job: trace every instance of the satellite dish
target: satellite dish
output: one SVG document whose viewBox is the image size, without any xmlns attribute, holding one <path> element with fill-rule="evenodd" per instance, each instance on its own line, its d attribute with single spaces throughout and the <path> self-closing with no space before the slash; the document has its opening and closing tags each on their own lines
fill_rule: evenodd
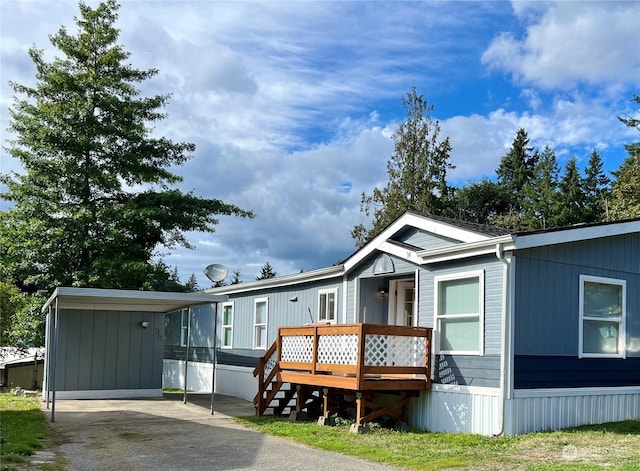
<svg viewBox="0 0 640 471">
<path fill-rule="evenodd" d="M 228 273 L 228 269 L 224 265 L 216 264 L 211 264 L 206 267 L 203 272 L 212 282 L 216 283 L 224 280 Z"/>
</svg>

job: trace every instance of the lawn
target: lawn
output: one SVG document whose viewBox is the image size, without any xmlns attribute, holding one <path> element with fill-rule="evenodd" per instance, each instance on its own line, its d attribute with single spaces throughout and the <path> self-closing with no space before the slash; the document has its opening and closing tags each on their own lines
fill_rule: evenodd
<svg viewBox="0 0 640 471">
<path fill-rule="evenodd" d="M 49 427 L 39 406 L 39 398 L 16 396 L 10 393 L 0 393 L 0 427 L 2 434 L 0 450 L 0 467 L 1 471 L 16 469 L 27 462 L 27 457 L 42 448 L 49 433 Z M 59 469 L 55 466 L 41 467 L 41 469 Z"/>
<path fill-rule="evenodd" d="M 417 470 L 469 469 L 540 470 L 640 470 L 640 420 L 629 421 L 569 429 L 555 432 L 535 433 L 520 436 L 499 438 L 468 434 L 454 434 L 419 432 L 399 432 L 375 427 L 368 434 L 353 434 L 348 431 L 348 425 L 333 427 L 321 427 L 313 423 L 292 423 L 285 419 L 275 419 L 271 417 L 246 417 L 237 420 L 242 424 L 262 432 L 287 438 L 310 446 L 363 458 L 374 462 Z"/>
</svg>

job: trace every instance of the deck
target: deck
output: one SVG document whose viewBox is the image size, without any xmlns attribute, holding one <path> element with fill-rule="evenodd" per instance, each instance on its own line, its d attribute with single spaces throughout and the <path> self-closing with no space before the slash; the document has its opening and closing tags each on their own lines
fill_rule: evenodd
<svg viewBox="0 0 640 471">
<path fill-rule="evenodd" d="M 330 415 L 331 396 L 339 396 L 348 393 L 355 395 L 358 412 L 356 419 L 358 425 L 371 419 L 371 414 L 365 414 L 365 408 L 377 410 L 377 416 L 383 413 L 394 415 L 393 408 L 401 407 L 404 413 L 409 397 L 430 388 L 431 329 L 427 328 L 369 324 L 316 324 L 296 327 L 281 327 L 276 340 L 253 372 L 258 378 L 259 390 L 254 401 L 257 414 L 261 415 L 274 399 L 281 386 L 287 383 L 292 385 L 288 400 L 298 391 L 297 410 L 304 406 L 303 391 L 308 390 L 322 391 L 324 399 L 323 412 L 325 419 Z M 372 399 L 375 391 L 401 395 L 401 400 L 390 407 L 376 409 Z"/>
</svg>

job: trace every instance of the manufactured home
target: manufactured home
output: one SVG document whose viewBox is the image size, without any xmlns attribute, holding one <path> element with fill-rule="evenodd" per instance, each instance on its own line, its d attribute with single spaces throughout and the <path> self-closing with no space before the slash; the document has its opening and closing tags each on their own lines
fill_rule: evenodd
<svg viewBox="0 0 640 471">
<path fill-rule="evenodd" d="M 217 318 L 215 343 L 212 331 L 193 339 L 189 353 L 186 349 L 184 311 L 167 316 L 164 368 L 180 371 L 180 362 L 188 358 L 194 371 L 190 378 L 209 378 L 214 349 L 217 353 L 216 392 L 253 399 L 259 413 L 274 404 L 274 389 L 282 387 L 297 409 L 304 408 L 311 393 L 322 397 L 325 418 L 346 400 L 355 411 L 358 425 L 385 414 L 406 420 L 411 427 L 435 431 L 480 433 L 486 435 L 515 434 L 640 417 L 640 219 L 524 233 L 407 212 L 340 265 L 292 275 L 210 289 L 207 293 L 226 300 L 215 303 Z M 199 324 L 210 326 L 214 309 L 203 308 L 195 318 Z"/>
</svg>

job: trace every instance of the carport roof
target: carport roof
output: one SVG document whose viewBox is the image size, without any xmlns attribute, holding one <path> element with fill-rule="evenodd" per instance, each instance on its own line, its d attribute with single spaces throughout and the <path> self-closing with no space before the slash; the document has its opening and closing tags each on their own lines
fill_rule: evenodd
<svg viewBox="0 0 640 471">
<path fill-rule="evenodd" d="M 94 310 L 158 312 L 167 313 L 194 306 L 210 304 L 227 300 L 226 296 L 197 293 L 189 293 L 146 291 L 107 289 L 70 287 L 57 287 L 42 308 L 43 313 L 58 299 L 58 309 L 77 309 Z"/>
</svg>

